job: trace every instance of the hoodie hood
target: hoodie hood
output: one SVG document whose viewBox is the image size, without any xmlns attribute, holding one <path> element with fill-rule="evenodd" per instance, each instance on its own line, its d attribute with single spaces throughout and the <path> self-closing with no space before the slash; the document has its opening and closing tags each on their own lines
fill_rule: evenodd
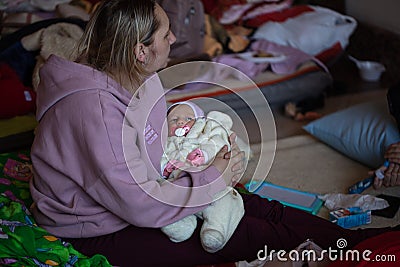
<svg viewBox="0 0 400 267">
<path fill-rule="evenodd" d="M 37 106 L 36 119 L 39 121 L 49 109 L 62 99 L 67 97 L 72 94 L 83 91 L 92 90 L 106 90 L 128 106 L 132 94 L 104 73 L 96 70 L 91 67 L 80 64 L 52 55 L 49 58 L 40 70 L 40 83 L 37 90 Z M 109 85 L 104 89 L 104 84 Z"/>
</svg>

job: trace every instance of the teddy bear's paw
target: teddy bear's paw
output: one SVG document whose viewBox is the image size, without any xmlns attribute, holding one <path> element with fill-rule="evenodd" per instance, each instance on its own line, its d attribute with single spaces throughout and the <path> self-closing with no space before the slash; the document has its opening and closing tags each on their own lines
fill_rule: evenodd
<svg viewBox="0 0 400 267">
<path fill-rule="evenodd" d="M 214 229 L 207 229 L 201 232 L 201 240 L 203 248 L 208 252 L 213 253 L 214 253 L 223 248 L 224 245 L 226 244 L 227 240 L 224 236 L 223 233 Z"/>
</svg>

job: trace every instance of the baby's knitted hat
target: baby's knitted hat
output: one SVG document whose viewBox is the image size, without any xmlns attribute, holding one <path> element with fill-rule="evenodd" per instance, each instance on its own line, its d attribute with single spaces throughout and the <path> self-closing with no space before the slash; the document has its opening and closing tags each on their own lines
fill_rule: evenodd
<svg viewBox="0 0 400 267">
<path fill-rule="evenodd" d="M 169 112 L 174 106 L 184 104 L 189 106 L 193 110 L 195 117 L 195 118 L 204 117 L 204 112 L 198 105 L 193 102 L 189 101 L 181 101 L 183 102 L 178 102 L 171 105 L 168 109 Z"/>
</svg>

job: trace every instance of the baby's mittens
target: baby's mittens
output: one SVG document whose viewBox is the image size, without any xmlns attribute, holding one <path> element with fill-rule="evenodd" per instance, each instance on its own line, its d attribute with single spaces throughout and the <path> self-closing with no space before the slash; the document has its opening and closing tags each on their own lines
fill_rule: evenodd
<svg viewBox="0 0 400 267">
<path fill-rule="evenodd" d="M 173 178 L 169 176 L 174 172 L 172 171 L 174 171 L 179 169 L 184 166 L 184 163 L 180 161 L 176 160 L 171 160 L 167 162 L 165 166 L 162 166 L 163 172 L 163 177 L 166 178 Z"/>
<path fill-rule="evenodd" d="M 204 164 L 208 161 L 208 158 L 207 153 L 203 152 L 201 149 L 197 148 L 191 152 L 187 155 L 187 160 L 191 165 L 196 167 L 200 166 Z"/>
<path fill-rule="evenodd" d="M 161 231 L 168 236 L 170 240 L 177 243 L 180 242 L 184 241 L 190 238 L 196 228 L 197 224 L 197 217 L 194 215 L 190 215 L 176 222 L 161 228 Z"/>
<path fill-rule="evenodd" d="M 242 198 L 238 192 L 231 187 L 227 187 L 227 189 L 217 194 L 216 199 L 211 205 L 201 212 L 201 216 L 204 220 L 200 234 L 202 245 L 207 252 L 214 253 L 222 249 L 231 237 L 238 225 L 244 214 L 244 207 Z"/>
</svg>

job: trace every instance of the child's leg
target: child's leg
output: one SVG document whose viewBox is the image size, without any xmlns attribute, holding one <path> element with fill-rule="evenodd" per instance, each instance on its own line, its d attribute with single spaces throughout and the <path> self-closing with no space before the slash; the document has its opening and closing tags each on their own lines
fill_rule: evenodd
<svg viewBox="0 0 400 267">
<path fill-rule="evenodd" d="M 284 208 L 280 203 L 266 200 L 254 195 L 242 195 L 245 206 L 245 214 L 234 233 L 225 246 L 215 253 L 208 253 L 202 248 L 200 238 L 200 227 L 198 226 L 192 236 L 184 242 L 176 243 L 172 242 L 158 229 L 130 226 L 118 232 L 98 237 L 75 239 L 65 239 L 73 244 L 75 248 L 88 256 L 100 253 L 106 256 L 112 264 L 122 266 L 190 266 L 234 262 L 242 260 L 251 261 L 257 259 L 257 254 L 267 246 L 268 251 L 284 249 L 288 252 L 295 248 L 307 239 L 313 239 L 315 243 L 324 249 L 331 248 L 336 250 L 338 238 L 344 238 L 347 242 L 346 248 L 351 248 L 362 240 L 394 229 L 388 228 L 353 230 L 344 229 L 326 220 L 302 211 L 291 208 Z"/>
<path fill-rule="evenodd" d="M 365 239 L 391 230 L 400 230 L 398 227 L 394 228 L 387 227 L 383 228 L 347 229 L 341 227 L 325 219 L 297 209 L 284 206 L 276 201 L 270 201 L 255 195 L 242 195 L 245 207 L 245 218 L 250 217 L 255 220 L 262 220 L 266 223 L 248 223 L 252 228 L 252 233 L 255 231 L 264 236 L 264 242 L 272 248 L 279 248 L 290 249 L 295 247 L 307 239 L 312 239 L 317 244 L 323 248 L 331 247 L 336 249 L 336 243 L 338 239 L 343 238 L 347 240 L 347 249 Z M 239 228 L 244 226 L 240 222 L 238 229 L 232 237 L 233 239 L 237 233 L 245 232 L 247 231 Z M 254 231 L 254 227 L 259 228 Z M 250 233 L 248 229 L 246 234 Z M 263 238 L 257 238 L 262 240 Z"/>
<path fill-rule="evenodd" d="M 239 193 L 234 189 L 229 187 L 221 193 L 222 197 L 218 198 L 212 203 L 206 209 L 199 213 L 200 217 L 204 220 L 203 223 L 200 234 L 202 244 L 205 250 L 209 252 L 214 253 L 222 248 L 228 241 L 237 227 L 244 214 L 244 210 L 243 201 Z"/>
</svg>

